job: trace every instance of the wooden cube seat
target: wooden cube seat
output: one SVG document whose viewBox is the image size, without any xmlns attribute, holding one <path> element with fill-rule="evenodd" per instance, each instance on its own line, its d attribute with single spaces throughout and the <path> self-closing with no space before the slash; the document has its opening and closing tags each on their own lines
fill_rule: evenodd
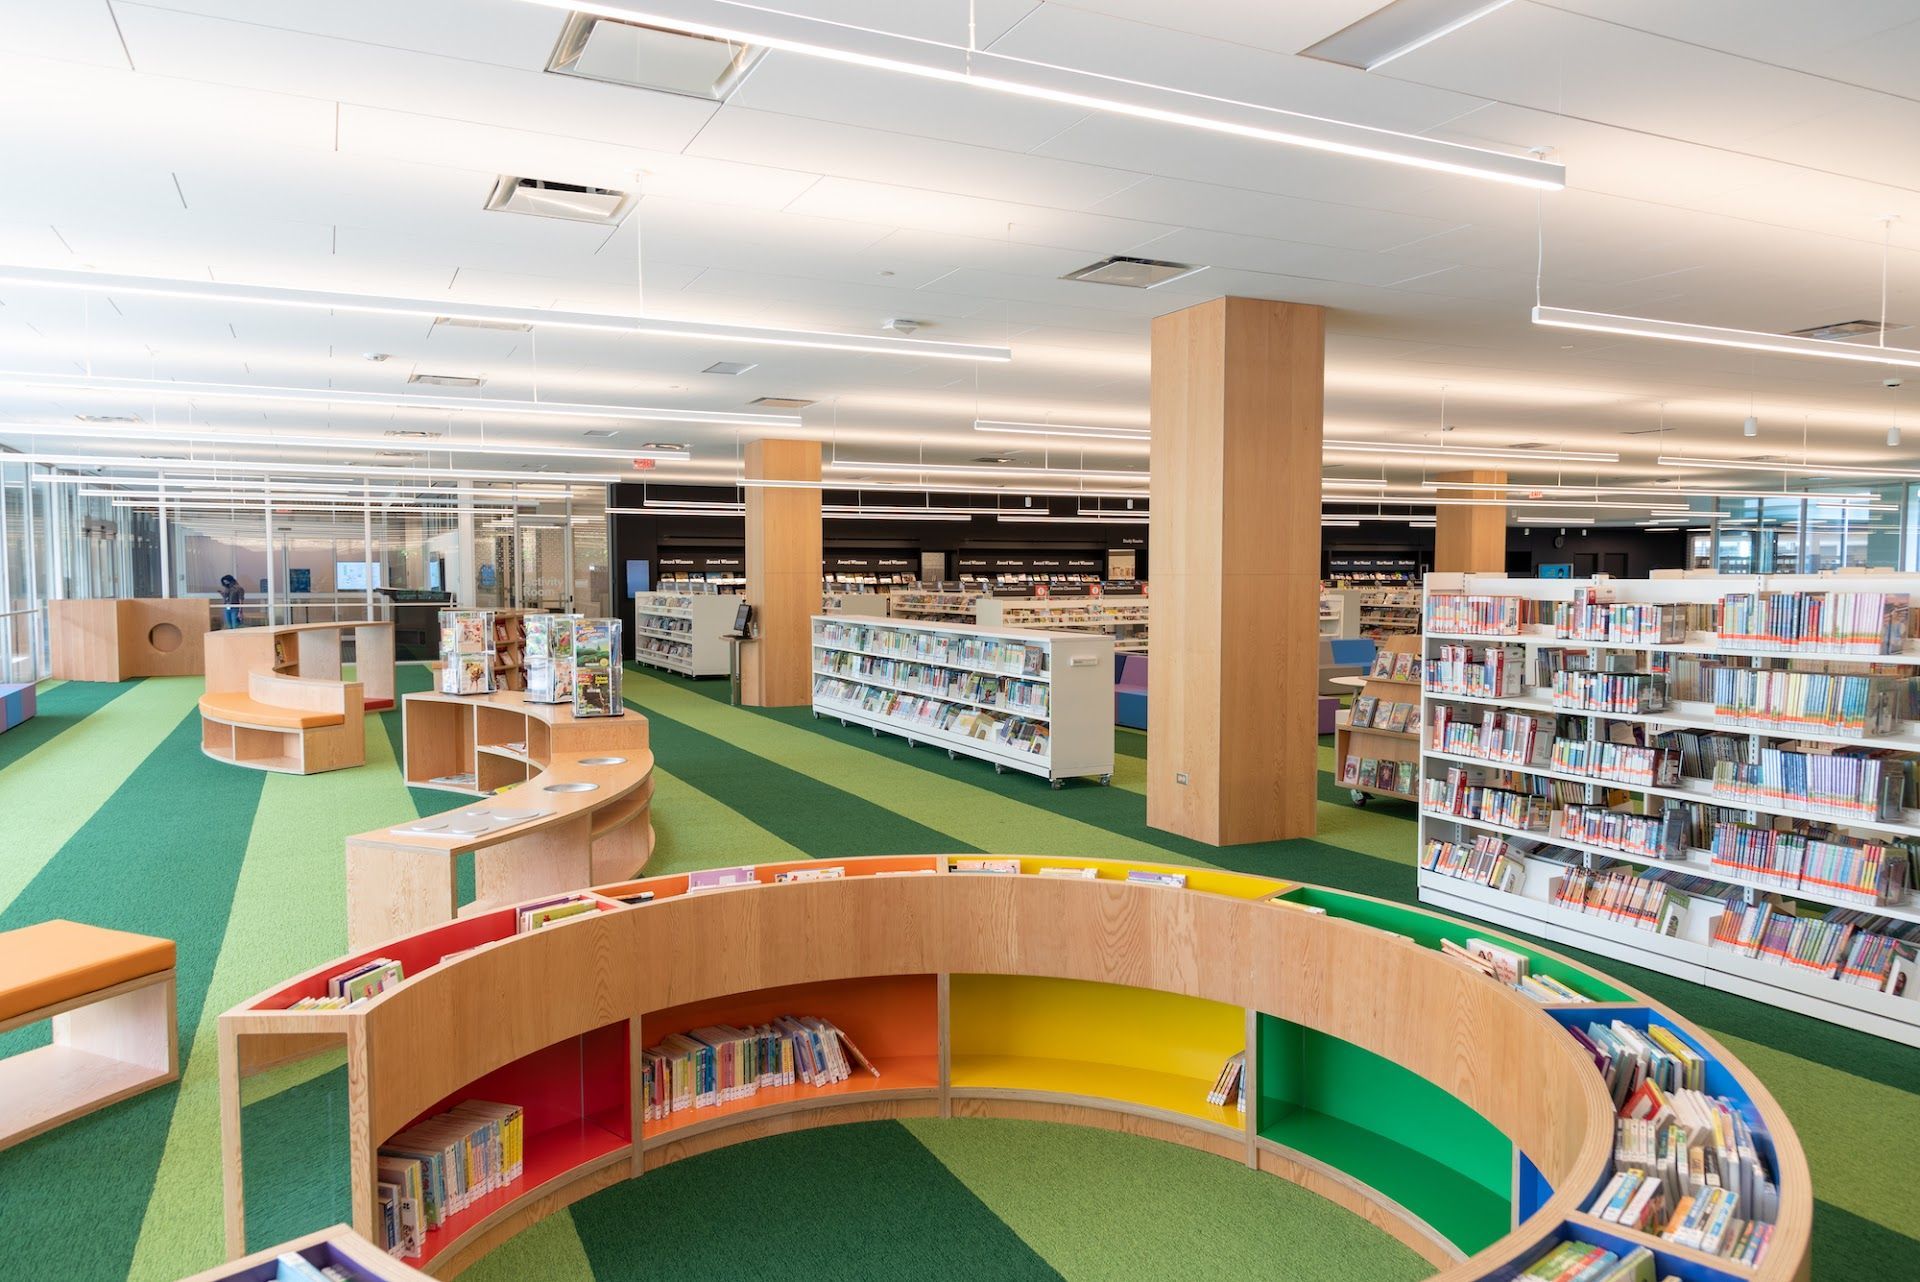
<svg viewBox="0 0 1920 1282">
<path fill-rule="evenodd" d="M 282 729 L 308 729 L 344 724 L 345 712 L 313 711 L 267 704 L 254 699 L 249 694 L 230 691 L 204 694 L 199 701 L 201 715 L 232 724 L 267 726 Z"/>
<path fill-rule="evenodd" d="M 52 1042 L 0 1060 L 0 1149 L 178 1077 L 173 941 L 58 919 L 0 933 L 0 1033 L 45 1020 L 52 1021 Z"/>
</svg>

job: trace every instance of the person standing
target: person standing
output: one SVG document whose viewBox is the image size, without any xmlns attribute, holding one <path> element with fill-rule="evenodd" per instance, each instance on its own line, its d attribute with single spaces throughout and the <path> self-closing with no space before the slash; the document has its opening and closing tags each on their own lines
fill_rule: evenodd
<svg viewBox="0 0 1920 1282">
<path fill-rule="evenodd" d="M 222 577 L 220 581 L 220 593 L 224 606 L 224 625 L 228 630 L 241 627 L 241 612 L 239 608 L 245 599 L 245 593 L 234 576 L 230 574 Z"/>
</svg>

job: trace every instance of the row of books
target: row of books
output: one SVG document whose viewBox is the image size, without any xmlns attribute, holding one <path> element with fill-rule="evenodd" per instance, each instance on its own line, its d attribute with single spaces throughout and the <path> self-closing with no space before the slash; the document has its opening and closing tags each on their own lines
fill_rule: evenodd
<svg viewBox="0 0 1920 1282">
<path fill-rule="evenodd" d="M 1245 1079 L 1246 1053 L 1241 1050 L 1229 1056 L 1208 1093 L 1207 1102 L 1218 1107 L 1234 1104 L 1243 1115 L 1247 1110 L 1246 1083 Z"/>
<path fill-rule="evenodd" d="M 814 667 L 844 677 L 875 680 L 908 691 L 945 699 L 959 699 L 999 707 L 1026 715 L 1048 716 L 1050 687 L 1045 683 L 973 671 L 818 648 L 814 652 Z"/>
<path fill-rule="evenodd" d="M 960 704 L 947 703 L 931 695 L 916 695 L 881 687 L 863 685 L 832 677 L 815 676 L 815 696 L 823 702 L 856 706 L 862 711 L 905 723 L 938 729 L 984 742 L 998 745 L 1044 757 L 1050 749 L 1050 732 L 1046 723 L 1030 721 L 1013 714 L 1001 714 Z"/>
<path fill-rule="evenodd" d="M 1552 716 L 1493 709 L 1484 710 L 1476 717 L 1466 710 L 1439 703 L 1432 711 L 1431 749 L 1508 765 L 1548 764 L 1548 748 L 1556 724 Z"/>
<path fill-rule="evenodd" d="M 1021 875 L 1021 860 L 1013 858 L 955 858 L 949 862 L 949 871 L 956 873 L 998 875 Z M 1129 869 L 1124 879 L 1127 883 L 1184 889 L 1187 885 L 1187 873 L 1153 869 Z M 1097 880 L 1099 870 L 1095 867 L 1066 866 L 1044 867 L 1037 869 L 1037 875 L 1044 878 Z"/>
<path fill-rule="evenodd" d="M 1341 785 L 1349 788 L 1378 789 L 1410 797 L 1414 794 L 1418 771 L 1418 762 L 1410 760 L 1379 759 L 1349 755 L 1343 764 L 1340 779 Z"/>
<path fill-rule="evenodd" d="M 1369 673 L 1369 677 L 1405 681 L 1418 681 L 1420 677 L 1420 657 L 1412 651 L 1398 651 L 1377 649 Z"/>
<path fill-rule="evenodd" d="M 762 1089 L 803 1085 L 819 1088 L 847 1080 L 857 1071 L 880 1077 L 880 1073 L 845 1032 L 827 1020 L 810 1016 L 780 1016 L 766 1023 L 742 1028 L 726 1025 L 709 1026 L 667 1036 L 642 1055 L 643 1120 L 658 1122 L 684 1110 L 717 1107 L 756 1095 Z"/>
<path fill-rule="evenodd" d="M 1044 678 L 1047 673 L 1047 650 L 1045 646 L 997 638 L 957 633 L 945 633 L 915 628 L 895 628 L 835 621 L 815 624 L 815 640 L 835 648 L 944 665 L 988 670 L 1015 675 Z"/>
<path fill-rule="evenodd" d="M 274 1262 L 273 1282 L 364 1282 L 364 1275 L 357 1269 L 351 1273 L 338 1265 L 317 1265 L 298 1253 L 289 1252 L 277 1256 Z M 247 1277 L 264 1276 L 250 1272 L 239 1276 Z"/>
<path fill-rule="evenodd" d="M 1469 937 L 1462 945 L 1443 937 L 1440 945 L 1442 953 L 1452 957 L 1542 1004 L 1583 1004 L 1592 1001 L 1552 976 L 1531 974 L 1530 959 L 1525 955 L 1478 938 Z"/>
<path fill-rule="evenodd" d="M 301 998 L 288 1005 L 290 1010 L 339 1010 L 354 1006 L 401 982 L 405 977 L 403 963 L 393 959 L 379 956 L 327 979 L 327 995 Z"/>
<path fill-rule="evenodd" d="M 1513 697 L 1521 694 L 1524 672 L 1524 652 L 1519 646 L 1474 646 L 1449 644 L 1441 646 L 1437 656 L 1427 662 L 1424 685 L 1429 693 L 1485 698 Z"/>
<path fill-rule="evenodd" d="M 1558 738 L 1551 744 L 1550 767 L 1561 772 L 1590 776 L 1606 782 L 1643 786 L 1678 787 L 1682 776 L 1681 754 L 1677 749 L 1608 740 Z"/>
<path fill-rule="evenodd" d="M 1571 602 L 1554 602 L 1552 623 L 1555 638 L 1632 645 L 1684 642 L 1686 636 L 1685 615 L 1679 607 L 1665 604 L 1606 602 L 1598 600 L 1595 589 L 1580 589 Z"/>
<path fill-rule="evenodd" d="M 1552 673 L 1550 692 L 1554 707 L 1572 710 L 1638 714 L 1660 711 L 1666 707 L 1664 677 L 1648 673 L 1618 673 L 1563 670 Z"/>
<path fill-rule="evenodd" d="M 1886 843 L 1821 837 L 1794 831 L 1724 822 L 1714 828 L 1711 846 L 1713 867 L 1774 889 L 1810 892 L 1823 900 L 1872 906 L 1905 903 L 1912 884 L 1912 854 L 1907 848 Z"/>
<path fill-rule="evenodd" d="M 1537 611 L 1537 604 L 1520 598 L 1437 592 L 1428 594 L 1424 617 L 1426 630 L 1430 632 L 1469 635 L 1505 636 L 1519 635 L 1524 622 L 1529 621 Z"/>
<path fill-rule="evenodd" d="M 1370 728 L 1398 732 L 1418 730 L 1421 719 L 1420 705 L 1416 702 L 1381 702 L 1373 695 L 1361 695 L 1356 698 L 1350 712 L 1349 725 L 1353 728 Z"/>
<path fill-rule="evenodd" d="M 1430 777 L 1422 784 L 1422 801 L 1426 807 L 1452 815 L 1524 830 L 1546 832 L 1552 822 L 1553 806 L 1549 797 L 1533 792 L 1498 787 L 1475 781 L 1466 768 L 1450 768 L 1444 778 Z"/>
<path fill-rule="evenodd" d="M 1770 729 L 1853 736 L 1894 734 L 1900 729 L 1907 693 L 1906 681 L 1902 677 L 1719 667 L 1712 669 L 1712 698 L 1716 719 L 1732 724 Z"/>
<path fill-rule="evenodd" d="M 412 1260 L 424 1254 L 425 1235 L 483 1197 L 519 1181 L 524 1171 L 524 1118 L 520 1106 L 470 1099 L 447 1111 L 398 1133 L 377 1149 L 378 1195 L 384 1241 L 376 1241 L 391 1254 Z"/>
<path fill-rule="evenodd" d="M 1540 1282 L 1655 1282 L 1657 1273 L 1656 1261 L 1651 1252 L 1642 1246 L 1621 1254 L 1601 1246 L 1569 1239 L 1552 1246 L 1530 1263 L 1519 1277 Z"/>
<path fill-rule="evenodd" d="M 1679 936 L 1690 900 L 1686 895 L 1653 878 L 1643 878 L 1626 869 L 1597 870 L 1569 867 L 1565 874 L 1553 881 L 1551 899 L 1557 906 L 1613 920 L 1670 937 Z"/>
<path fill-rule="evenodd" d="M 1902 812 L 1906 776 L 1903 769 L 1889 769 L 1883 757 L 1873 754 L 1796 752 L 1766 747 L 1751 761 L 1716 760 L 1710 778 L 1713 794 L 1732 800 L 1787 807 L 1863 821 L 1898 819 Z"/>
<path fill-rule="evenodd" d="M 1521 861 L 1511 856 L 1507 841 L 1493 835 L 1481 834 L 1471 844 L 1429 839 L 1422 853 L 1421 866 L 1425 871 L 1486 886 L 1507 893 L 1519 893 L 1524 877 L 1524 867 Z"/>
<path fill-rule="evenodd" d="M 1723 643 L 1743 648 L 1825 650 L 1867 654 L 1897 654 L 1905 648 L 1911 634 L 1911 608 L 1908 594 L 1861 592 L 1758 592 L 1726 595 L 1721 600 L 1718 636 Z"/>
<path fill-rule="evenodd" d="M 1670 817 L 1667 813 L 1641 814 L 1599 806 L 1569 805 L 1558 811 L 1558 834 L 1566 839 L 1653 859 L 1681 859 L 1686 855 L 1684 818 L 1676 813 Z"/>
<path fill-rule="evenodd" d="M 1914 947 L 1909 943 L 1860 929 L 1854 920 L 1833 913 L 1820 918 L 1799 916 L 1781 906 L 1768 902 L 1749 904 L 1730 897 L 1711 937 L 1710 945 L 1841 981 L 1898 995 L 1905 993 L 1914 968 Z"/>
</svg>

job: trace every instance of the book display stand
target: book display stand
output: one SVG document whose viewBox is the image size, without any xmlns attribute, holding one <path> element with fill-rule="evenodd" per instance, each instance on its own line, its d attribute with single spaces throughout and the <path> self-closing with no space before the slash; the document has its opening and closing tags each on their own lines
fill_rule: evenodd
<svg viewBox="0 0 1920 1282">
<path fill-rule="evenodd" d="M 1348 789 L 1355 805 L 1364 805 L 1372 795 L 1407 801 L 1416 801 L 1415 783 L 1419 761 L 1421 700 L 1420 647 L 1417 637 L 1390 637 L 1381 642 L 1351 708 L 1336 716 L 1334 754 L 1339 783 Z"/>
<path fill-rule="evenodd" d="M 1009 768 L 1047 778 L 1056 787 L 1070 777 L 1096 777 L 1110 783 L 1113 765 L 1113 641 L 1105 635 L 1084 635 L 823 615 L 812 618 L 813 713 L 947 749 L 950 757 L 969 756 L 991 761 L 999 773 Z"/>
<path fill-rule="evenodd" d="M 1920 579 L 1909 576 L 1691 576 L 1647 580 L 1541 580 L 1437 574 L 1427 577 L 1419 885 L 1421 900 L 1904 1043 L 1920 1047 L 1920 982 L 1912 982 L 1920 913 L 1911 864 L 1920 839 L 1914 780 L 1920 777 L 1920 650 L 1910 638 Z"/>
<path fill-rule="evenodd" d="M 504 687 L 495 685 L 497 656 L 494 612 L 479 610 L 443 610 L 439 612 L 440 631 L 440 666 L 438 688 L 441 693 L 455 695 L 485 694 Z"/>
<path fill-rule="evenodd" d="M 982 597 L 975 605 L 975 620 L 981 627 L 1095 633 L 1113 636 L 1116 653 L 1146 653 L 1148 648 L 1149 599 L 1142 595 L 1032 598 L 1016 597 Z"/>
<path fill-rule="evenodd" d="M 977 605 L 984 597 L 978 589 L 947 591 L 921 589 L 895 590 L 890 596 L 890 612 L 893 617 L 940 621 L 969 624 L 974 623 Z"/>
<path fill-rule="evenodd" d="M 694 677 L 728 675 L 728 647 L 722 636 L 731 631 L 740 602 L 738 594 L 657 592 L 635 594 L 635 662 Z"/>
<path fill-rule="evenodd" d="M 572 702 L 574 687 L 574 657 L 576 630 L 582 616 L 573 614 L 530 615 L 524 620 L 526 692 L 526 701 L 551 704 Z"/>
<path fill-rule="evenodd" d="M 346 1114 L 351 1226 L 367 1236 L 379 1232 L 378 1152 L 398 1135 L 476 1100 L 524 1116 L 520 1175 L 464 1204 L 426 1234 L 414 1267 L 448 1278 L 515 1233 L 590 1193 L 698 1152 L 803 1127 L 904 1116 L 1011 1116 L 1107 1127 L 1196 1147 L 1290 1179 L 1364 1216 L 1430 1260 L 1448 1282 L 1510 1276 L 1562 1241 L 1648 1252 L 1656 1270 L 1698 1282 L 1798 1282 L 1806 1277 L 1813 1199 L 1805 1157 L 1781 1109 L 1746 1069 L 1701 1031 L 1624 986 L 1553 954 L 1426 910 L 1243 874 L 1075 859 L 903 856 L 761 865 L 608 884 L 575 896 L 571 917 L 529 930 L 529 914 L 503 907 L 386 941 L 294 978 L 220 1016 L 220 1075 L 228 1251 L 248 1249 L 241 1080 L 280 1064 L 344 1050 L 350 1083 Z M 1741 1265 L 1588 1214 L 1613 1174 L 1616 1104 L 1593 1056 L 1574 1034 L 1594 1023 L 1669 1033 L 1698 1060 L 1706 1088 L 1749 1128 L 1779 1196 L 1758 1264 Z M 710 1039 L 791 1015 L 834 1027 L 862 1070 L 820 1086 L 764 1080 L 665 1109 L 651 1076 L 675 1041 L 697 1030 Z M 343 1009 L 293 1009 L 376 960 L 402 967 L 405 976 Z M 1556 985 L 1554 1000 L 1531 997 L 1458 955 L 1479 941 Z M 1242 1078 L 1220 1070 L 1244 1055 Z"/>
<path fill-rule="evenodd" d="M 576 718 L 621 717 L 626 711 L 622 694 L 623 673 L 621 636 L 623 625 L 620 619 L 579 619 L 573 629 L 572 665 L 573 669 L 572 708 Z"/>
</svg>

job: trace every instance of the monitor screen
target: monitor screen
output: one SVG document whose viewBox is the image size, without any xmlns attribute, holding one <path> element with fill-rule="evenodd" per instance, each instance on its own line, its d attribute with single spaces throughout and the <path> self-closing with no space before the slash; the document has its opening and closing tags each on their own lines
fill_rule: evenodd
<svg viewBox="0 0 1920 1282">
<path fill-rule="evenodd" d="M 643 559 L 626 561 L 626 594 L 631 599 L 637 594 L 651 591 L 650 576 L 650 561 Z"/>
<path fill-rule="evenodd" d="M 734 632 L 743 635 L 748 633 L 751 619 L 752 609 L 751 605 L 742 600 L 737 609 L 733 627 Z"/>
<path fill-rule="evenodd" d="M 368 563 L 360 560 L 336 562 L 336 591 L 364 591 L 370 586 L 367 580 Z M 382 587 L 381 576 L 382 565 L 378 562 L 372 562 L 373 581 L 371 587 Z"/>
</svg>

